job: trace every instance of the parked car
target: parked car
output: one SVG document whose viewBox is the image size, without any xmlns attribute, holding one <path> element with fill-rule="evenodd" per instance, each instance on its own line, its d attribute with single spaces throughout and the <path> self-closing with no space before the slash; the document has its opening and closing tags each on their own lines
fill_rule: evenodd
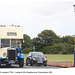
<svg viewBox="0 0 75 75">
<path fill-rule="evenodd" d="M 11 64 L 19 64 L 19 67 L 23 67 L 24 65 L 24 56 L 21 52 L 21 48 L 16 48 L 18 49 L 14 48 L 2 48 L 0 49 L 2 52 L 0 55 L 0 66 L 1 68 L 1 64 L 6 64 L 6 66 L 11 66 Z"/>
<path fill-rule="evenodd" d="M 46 66 L 47 64 L 47 57 L 41 52 L 30 52 L 27 57 L 26 60 L 26 65 L 30 64 L 31 66 L 35 64 L 42 65 Z"/>
</svg>

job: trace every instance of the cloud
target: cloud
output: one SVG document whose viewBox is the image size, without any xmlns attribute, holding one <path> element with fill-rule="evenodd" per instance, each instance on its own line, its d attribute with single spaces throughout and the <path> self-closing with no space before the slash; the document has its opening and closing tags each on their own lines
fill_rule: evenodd
<svg viewBox="0 0 75 75">
<path fill-rule="evenodd" d="M 74 2 L 52 2 L 48 0 L 41 1 L 27 0 L 10 0 L 12 1 L 8 0 L 0 0 L 0 24 L 4 24 L 8 25 L 13 24 L 17 24 L 22 25 L 24 29 L 24 33 L 30 35 L 32 38 L 37 36 L 37 34 L 41 32 L 41 31 L 45 29 L 49 29 L 54 30 L 57 34 L 62 36 L 65 35 L 72 35 L 73 33 L 74 32 L 75 32 L 74 28 L 75 26 L 75 16 L 73 10 L 74 12 L 73 5 Z"/>
</svg>

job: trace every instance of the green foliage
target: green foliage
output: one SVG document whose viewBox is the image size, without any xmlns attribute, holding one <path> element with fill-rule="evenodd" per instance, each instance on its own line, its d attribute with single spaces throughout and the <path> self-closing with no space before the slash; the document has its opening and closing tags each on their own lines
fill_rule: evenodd
<svg viewBox="0 0 75 75">
<path fill-rule="evenodd" d="M 30 37 L 28 35 L 24 34 L 23 37 L 23 41 L 25 42 L 22 42 L 22 49 L 32 47 L 32 43 Z"/>
<path fill-rule="evenodd" d="M 74 62 L 74 54 L 64 54 L 66 55 L 62 54 L 45 54 L 47 57 L 48 62 L 49 61 L 60 62 Z"/>
<path fill-rule="evenodd" d="M 74 54 L 65 54 L 67 55 L 61 54 L 45 54 L 46 57 L 47 55 L 47 61 L 60 62 L 74 62 Z M 24 59 L 26 62 L 26 58 L 28 54 L 24 54 Z"/>
<path fill-rule="evenodd" d="M 35 46 L 35 51 L 40 51 L 46 54 L 73 54 L 74 50 L 74 48 L 73 50 L 74 46 L 73 43 L 74 45 L 73 40 L 73 36 L 68 36 L 70 35 L 61 37 L 57 35 L 56 34 L 53 30 L 46 30 L 42 31 L 42 32 L 38 34 L 38 36 L 32 39 L 27 35 L 25 33 L 23 38 L 25 39 L 22 39 L 26 42 L 23 43 L 22 41 L 22 45 L 23 53 L 28 53 L 33 50 L 33 46 Z"/>
<path fill-rule="evenodd" d="M 63 36 L 62 39 L 62 43 L 67 42 L 65 43 L 72 44 L 73 44 L 73 36 L 68 36 L 70 35 L 66 36 Z"/>
<path fill-rule="evenodd" d="M 58 38 L 58 36 L 51 30 L 46 30 L 42 31 L 42 32 L 38 34 L 38 38 L 41 40 L 38 41 L 49 44 L 50 46 L 54 41 L 54 40 Z"/>
<path fill-rule="evenodd" d="M 33 48 L 31 46 L 30 48 L 26 48 L 22 50 L 22 53 L 28 54 L 29 52 L 33 51 Z"/>
<path fill-rule="evenodd" d="M 33 47 L 32 41 L 30 37 L 31 36 L 29 36 L 26 34 L 23 35 L 22 46 L 22 53 L 28 53 L 33 50 L 32 45 Z M 23 43 L 23 41 L 24 41 L 24 42 Z"/>
<path fill-rule="evenodd" d="M 55 41 L 55 40 L 59 38 L 52 30 L 45 30 L 38 34 L 38 37 L 32 39 L 33 46 L 34 44 L 36 46 L 36 50 L 39 51 L 41 51 L 39 50 L 46 46 L 51 46 Z"/>
<path fill-rule="evenodd" d="M 42 52 L 46 54 L 72 54 L 73 52 L 73 46 L 70 46 L 66 43 L 58 43 L 60 44 L 55 44 L 51 46 L 46 46 L 39 50 Z"/>
</svg>

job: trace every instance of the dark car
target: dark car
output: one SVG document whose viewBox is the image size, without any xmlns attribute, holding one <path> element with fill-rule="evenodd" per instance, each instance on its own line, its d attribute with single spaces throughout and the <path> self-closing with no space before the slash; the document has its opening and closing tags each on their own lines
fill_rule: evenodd
<svg viewBox="0 0 75 75">
<path fill-rule="evenodd" d="M 27 57 L 26 60 L 26 65 L 30 64 L 32 66 L 34 64 L 42 65 L 46 66 L 47 64 L 47 60 L 46 56 L 43 56 L 45 55 L 41 52 L 30 52 Z"/>
</svg>

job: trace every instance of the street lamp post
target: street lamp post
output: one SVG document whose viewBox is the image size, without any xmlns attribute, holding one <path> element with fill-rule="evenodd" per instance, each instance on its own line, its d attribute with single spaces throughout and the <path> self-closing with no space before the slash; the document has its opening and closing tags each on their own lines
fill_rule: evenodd
<svg viewBox="0 0 75 75">
<path fill-rule="evenodd" d="M 75 34 L 74 36 L 74 68 L 75 66 Z M 74 7 L 74 13 L 75 11 L 75 4 L 73 5 Z"/>
<path fill-rule="evenodd" d="M 33 51 L 35 51 L 35 46 L 33 46 Z"/>
</svg>

